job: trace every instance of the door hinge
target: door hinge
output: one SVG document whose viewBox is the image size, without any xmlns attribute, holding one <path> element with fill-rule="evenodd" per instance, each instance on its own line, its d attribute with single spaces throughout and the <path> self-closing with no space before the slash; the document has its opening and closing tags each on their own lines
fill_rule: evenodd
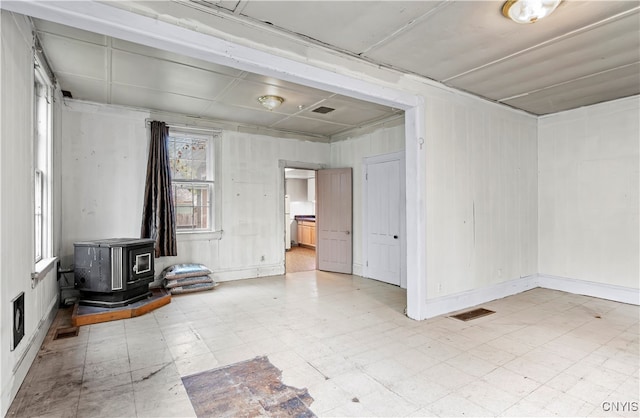
<svg viewBox="0 0 640 418">
<path fill-rule="evenodd" d="M 368 180 L 368 173 L 366 173 L 365 176 L 365 180 L 369 181 Z"/>
<path fill-rule="evenodd" d="M 368 267 L 368 259 L 366 262 L 366 266 Z"/>
</svg>

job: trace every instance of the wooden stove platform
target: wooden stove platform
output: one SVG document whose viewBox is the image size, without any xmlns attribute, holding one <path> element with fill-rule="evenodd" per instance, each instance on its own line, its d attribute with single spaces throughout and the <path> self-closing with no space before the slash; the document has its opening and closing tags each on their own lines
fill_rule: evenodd
<svg viewBox="0 0 640 418">
<path fill-rule="evenodd" d="M 170 303 L 171 301 L 171 294 L 165 289 L 159 288 L 151 289 L 152 295 L 145 299 L 125 306 L 112 308 L 90 306 L 75 304 L 71 317 L 73 326 L 87 325 L 135 317 L 143 315 Z"/>
</svg>

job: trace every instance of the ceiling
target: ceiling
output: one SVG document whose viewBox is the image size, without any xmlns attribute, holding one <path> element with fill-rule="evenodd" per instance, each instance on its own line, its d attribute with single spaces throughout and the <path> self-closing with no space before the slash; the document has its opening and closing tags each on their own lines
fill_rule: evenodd
<svg viewBox="0 0 640 418">
<path fill-rule="evenodd" d="M 386 67 L 436 80 L 454 88 L 537 115 L 542 115 L 638 94 L 640 90 L 640 3 L 636 1 L 563 1 L 551 16 L 534 24 L 520 25 L 501 16 L 502 1 L 264 1 L 260 0 L 216 1 L 191 1 L 171 2 L 178 21 L 181 7 L 192 20 L 195 13 L 221 16 L 272 32 L 277 31 Z M 329 138 L 333 135 L 402 114 L 399 110 L 306 87 L 43 21 L 35 20 L 40 40 L 63 89 L 71 91 L 74 98 L 155 109 L 208 118 L 226 120 Z M 272 112 L 262 109 L 256 98 L 264 94 L 276 94 L 285 98 L 284 104 Z M 325 115 L 311 112 L 320 105 L 337 109 Z M 153 3 L 145 2 L 145 7 L 153 7 Z"/>
</svg>

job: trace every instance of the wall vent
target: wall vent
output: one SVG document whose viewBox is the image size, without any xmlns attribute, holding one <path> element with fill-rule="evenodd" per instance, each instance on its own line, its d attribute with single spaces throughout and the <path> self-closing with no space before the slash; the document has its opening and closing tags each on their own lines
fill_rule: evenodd
<svg viewBox="0 0 640 418">
<path fill-rule="evenodd" d="M 25 334 L 25 330 L 24 323 L 25 325 L 24 314 L 24 292 L 21 292 L 17 297 L 12 300 L 13 312 L 13 316 L 12 320 L 13 324 L 13 333 L 12 331 L 13 336 L 12 340 L 11 351 L 15 350 Z"/>
<path fill-rule="evenodd" d="M 316 113 L 325 114 L 329 113 L 335 110 L 336 109 L 328 107 L 322 106 L 312 110 L 312 112 Z"/>
</svg>

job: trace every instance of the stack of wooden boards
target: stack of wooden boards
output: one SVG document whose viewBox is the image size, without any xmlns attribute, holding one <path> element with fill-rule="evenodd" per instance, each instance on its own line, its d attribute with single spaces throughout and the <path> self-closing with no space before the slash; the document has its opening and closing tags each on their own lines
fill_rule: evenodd
<svg viewBox="0 0 640 418">
<path fill-rule="evenodd" d="M 178 264 L 170 266 L 164 269 L 161 274 L 163 281 L 163 285 L 172 295 L 196 292 L 213 289 L 217 285 L 212 276 L 212 270 L 201 264 L 190 263 L 186 264 Z"/>
</svg>

